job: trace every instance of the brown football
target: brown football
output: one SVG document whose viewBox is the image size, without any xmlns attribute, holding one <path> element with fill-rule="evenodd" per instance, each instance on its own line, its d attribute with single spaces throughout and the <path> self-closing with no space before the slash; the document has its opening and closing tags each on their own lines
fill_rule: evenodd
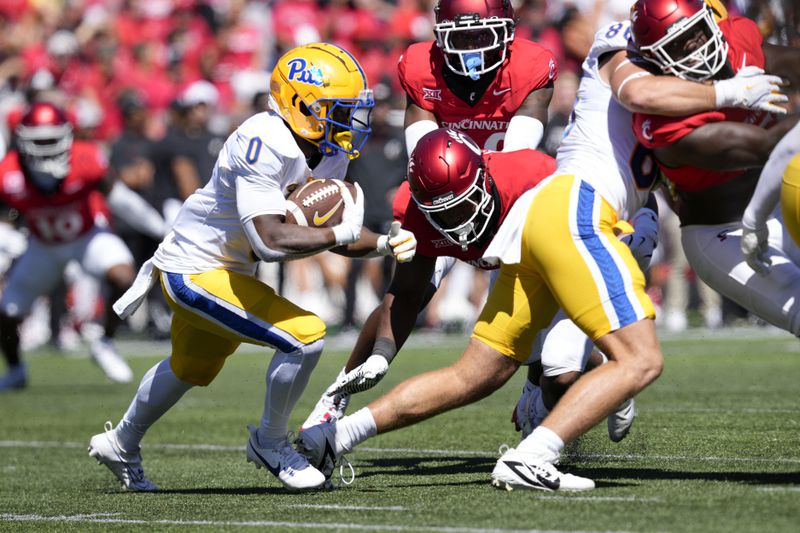
<svg viewBox="0 0 800 533">
<path fill-rule="evenodd" d="M 286 223 L 312 227 L 331 227 L 341 223 L 344 207 L 344 202 L 341 195 L 340 184 L 346 186 L 355 200 L 356 190 L 355 185 L 340 180 L 328 179 L 315 179 L 309 181 L 295 190 L 287 197 L 286 206 Z"/>
</svg>

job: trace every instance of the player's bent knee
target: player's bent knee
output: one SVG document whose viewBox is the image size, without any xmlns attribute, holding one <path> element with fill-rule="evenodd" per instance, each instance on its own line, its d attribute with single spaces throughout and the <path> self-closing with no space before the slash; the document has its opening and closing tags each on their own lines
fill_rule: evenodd
<svg viewBox="0 0 800 533">
<path fill-rule="evenodd" d="M 304 344 L 296 350 L 295 354 L 306 357 L 310 357 L 317 356 L 321 354 L 324 348 L 325 342 L 324 337 L 317 340 L 307 344 Z"/>
<path fill-rule="evenodd" d="M 643 349 L 632 358 L 631 357 L 628 361 L 636 375 L 636 380 L 642 388 L 656 380 L 662 374 L 664 362 L 663 356 L 659 348 L 647 348 Z"/>
<path fill-rule="evenodd" d="M 292 319 L 290 327 L 285 330 L 289 333 L 303 345 L 308 346 L 325 337 L 326 333 L 326 325 L 319 317 L 311 313 Z"/>
</svg>

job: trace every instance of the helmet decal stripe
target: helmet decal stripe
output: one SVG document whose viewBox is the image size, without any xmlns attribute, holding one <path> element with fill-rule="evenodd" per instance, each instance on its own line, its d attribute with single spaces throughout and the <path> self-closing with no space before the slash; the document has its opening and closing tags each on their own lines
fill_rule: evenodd
<svg viewBox="0 0 800 533">
<path fill-rule="evenodd" d="M 360 64 L 350 52 L 340 47 L 340 50 L 350 57 L 358 69 L 358 70 L 361 75 L 365 90 L 368 88 L 367 79 L 365 74 Z"/>
</svg>

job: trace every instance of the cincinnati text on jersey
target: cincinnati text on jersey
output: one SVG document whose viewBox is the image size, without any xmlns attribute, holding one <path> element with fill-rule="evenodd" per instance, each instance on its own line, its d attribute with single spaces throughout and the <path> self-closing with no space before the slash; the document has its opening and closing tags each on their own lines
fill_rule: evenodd
<svg viewBox="0 0 800 533">
<path fill-rule="evenodd" d="M 440 126 L 459 130 L 507 130 L 510 121 L 496 120 L 476 120 L 468 118 L 465 118 L 456 122 L 450 122 L 442 121 Z"/>
</svg>

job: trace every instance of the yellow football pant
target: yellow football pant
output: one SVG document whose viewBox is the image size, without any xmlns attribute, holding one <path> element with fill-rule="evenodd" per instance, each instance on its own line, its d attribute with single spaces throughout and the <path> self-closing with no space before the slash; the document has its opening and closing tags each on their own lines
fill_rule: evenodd
<svg viewBox="0 0 800 533">
<path fill-rule="evenodd" d="M 617 239 L 614 230 L 617 219 L 615 211 L 589 184 L 571 175 L 553 177 L 539 189 L 532 200 L 525 223 L 520 262 L 501 266 L 501 271 L 475 327 L 473 337 L 502 353 L 522 362 L 528 358 L 536 334 L 548 325 L 559 308 L 563 308 L 567 315 L 594 341 L 608 333 L 645 318 L 655 318 L 654 307 L 645 292 L 645 279 L 628 247 Z"/>
<path fill-rule="evenodd" d="M 791 159 L 784 172 L 783 176 L 780 199 L 781 203 L 781 209 L 784 225 L 796 244 L 800 247 L 800 152 Z"/>
<path fill-rule="evenodd" d="M 227 357 L 233 353 L 242 342 L 271 347 L 284 352 L 292 352 L 323 337 L 325 333 L 325 324 L 320 318 L 277 295 L 272 288 L 250 276 L 221 269 L 195 274 L 162 273 L 161 280 L 163 291 L 174 313 L 171 328 L 172 352 L 171 367 L 177 377 L 194 385 L 208 385 L 221 370 Z"/>
</svg>

